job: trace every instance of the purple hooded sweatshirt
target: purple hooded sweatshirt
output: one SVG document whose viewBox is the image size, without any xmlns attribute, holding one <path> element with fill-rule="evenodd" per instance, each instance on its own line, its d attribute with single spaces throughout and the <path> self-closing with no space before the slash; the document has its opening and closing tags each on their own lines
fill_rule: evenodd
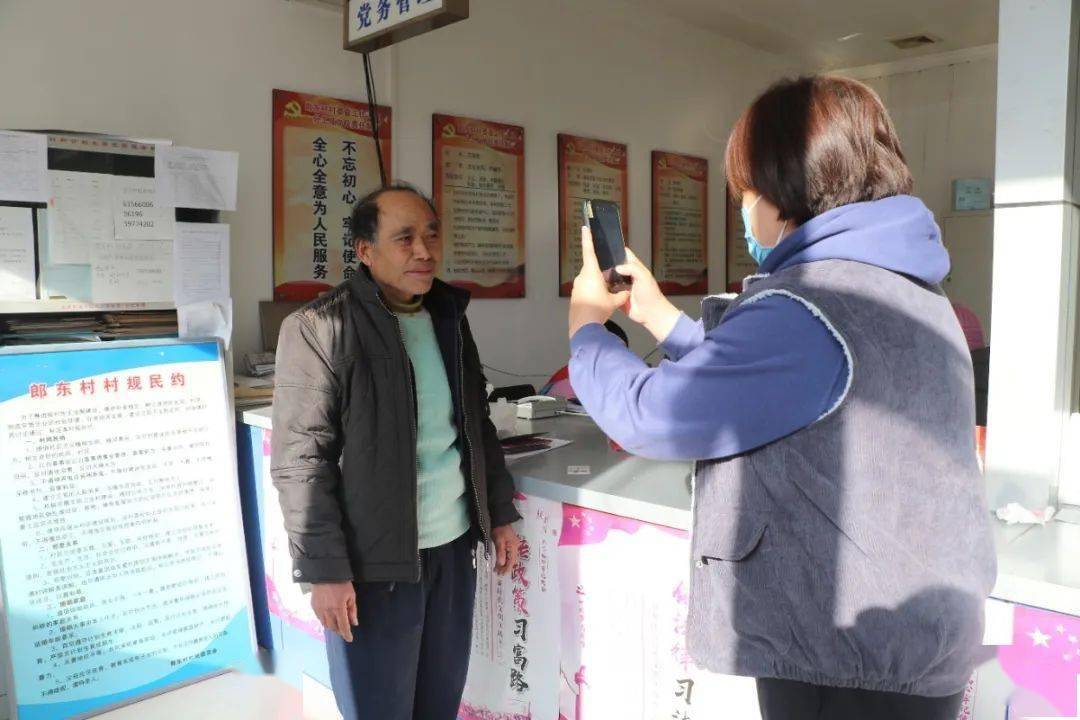
<svg viewBox="0 0 1080 720">
<path fill-rule="evenodd" d="M 825 414 L 842 395 L 848 371 L 843 350 L 828 328 L 801 303 L 778 294 L 740 307 L 725 315 L 719 325 L 706 334 L 701 323 L 683 315 L 661 346 L 670 359 L 652 369 L 599 324 L 584 325 L 571 339 L 570 379 L 580 401 L 604 432 L 633 454 L 663 460 L 695 460 L 723 458 L 752 450 L 804 428 Z M 905 195 L 835 208 L 809 220 L 776 246 L 761 265 L 760 272 L 766 275 L 797 264 L 833 259 L 858 261 L 900 273 L 930 284 L 940 283 L 950 270 L 949 258 L 931 211 L 916 197 Z"/>
</svg>

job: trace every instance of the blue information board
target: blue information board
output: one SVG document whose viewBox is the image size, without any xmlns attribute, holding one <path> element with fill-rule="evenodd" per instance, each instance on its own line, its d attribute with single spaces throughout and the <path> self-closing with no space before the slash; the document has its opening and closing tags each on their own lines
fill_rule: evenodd
<svg viewBox="0 0 1080 720">
<path fill-rule="evenodd" d="M 235 439 L 222 351 L 217 341 L 191 342 L 165 340 L 0 349 L 0 557 L 10 669 L 9 698 L 18 720 L 50 720 L 86 716 L 243 663 L 254 654 L 251 603 L 238 492 Z"/>
</svg>

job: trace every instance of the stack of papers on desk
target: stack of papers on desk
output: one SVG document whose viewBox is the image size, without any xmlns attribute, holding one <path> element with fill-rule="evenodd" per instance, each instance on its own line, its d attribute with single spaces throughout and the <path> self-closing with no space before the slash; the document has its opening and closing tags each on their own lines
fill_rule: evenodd
<svg viewBox="0 0 1080 720">
<path fill-rule="evenodd" d="M 18 345 L 45 343 L 99 341 L 105 329 L 104 324 L 97 315 L 69 315 L 60 317 L 43 315 L 33 316 L 12 317 L 4 321 L 0 335 L 0 344 Z"/>
<path fill-rule="evenodd" d="M 264 352 L 260 353 L 249 353 L 244 355 L 244 364 L 247 375 L 254 377 L 263 377 L 271 375 L 275 372 L 276 364 L 276 356 L 274 352 Z"/>
<path fill-rule="evenodd" d="M 112 339 L 120 339 L 140 337 L 175 337 L 177 333 L 177 316 L 175 311 L 156 311 L 152 312 L 110 313 L 104 314 L 105 329 L 102 336 Z"/>
<path fill-rule="evenodd" d="M 273 399 L 274 383 L 273 377 L 261 378 L 238 375 L 234 379 L 234 401 L 235 409 L 239 411 L 270 405 Z"/>
</svg>

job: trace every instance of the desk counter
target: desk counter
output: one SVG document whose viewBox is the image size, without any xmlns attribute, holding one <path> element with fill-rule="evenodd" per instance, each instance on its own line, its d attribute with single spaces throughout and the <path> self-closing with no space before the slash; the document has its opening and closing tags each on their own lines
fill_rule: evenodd
<svg viewBox="0 0 1080 720">
<path fill-rule="evenodd" d="M 601 717 L 641 717 L 668 717 L 686 693 L 686 680 L 694 681 L 695 717 L 706 708 L 741 708 L 733 717 L 757 717 L 753 688 L 740 679 L 711 676 L 655 651 L 659 646 L 678 650 L 684 621 L 691 499 L 691 464 L 654 462 L 613 450 L 603 433 L 586 417 L 565 415 L 546 420 L 517 422 L 516 433 L 544 433 L 571 445 L 510 461 L 524 518 L 520 532 L 532 548 L 533 559 L 521 575 L 533 584 L 481 579 L 475 632 L 486 645 L 475 647 L 462 719 L 480 718 L 492 708 L 512 709 L 526 673 L 514 670 L 515 652 L 529 655 L 533 717 L 580 717 L 579 708 L 599 708 Z M 1006 526 L 994 520 L 994 532 L 1000 574 L 988 605 L 987 644 L 1000 645 L 997 659 L 980 668 L 965 705 L 968 718 L 1000 717 L 1002 708 L 1056 710 L 1068 714 L 1076 712 L 1075 668 L 1080 669 L 1080 646 L 1070 641 L 1080 630 L 1080 526 L 1056 521 L 1044 527 Z M 311 641 L 318 632 L 306 618 L 290 614 L 287 571 L 272 568 L 284 542 L 280 537 L 265 545 L 270 610 L 279 648 L 283 631 L 296 649 L 296 628 L 305 629 Z M 243 413 L 252 453 L 264 456 L 255 466 L 267 485 L 269 407 Z M 622 687 L 643 666 L 665 667 L 648 699 L 627 700 L 611 688 Z M 319 681 L 325 676 L 319 646 L 311 646 L 300 665 Z M 527 605 L 533 636 L 515 646 L 513 618 L 520 624 Z M 556 663 L 552 677 L 562 680 L 542 685 L 540 668 L 546 663 Z M 553 649 L 532 639 L 539 633 L 557 636 L 564 636 Z M 557 597 L 545 597 L 538 587 L 554 579 Z M 267 534 L 277 519 L 259 512 Z M 582 683 L 587 654 L 590 678 Z M 1037 665 L 1041 670 L 1032 676 L 1023 670 Z"/>
</svg>

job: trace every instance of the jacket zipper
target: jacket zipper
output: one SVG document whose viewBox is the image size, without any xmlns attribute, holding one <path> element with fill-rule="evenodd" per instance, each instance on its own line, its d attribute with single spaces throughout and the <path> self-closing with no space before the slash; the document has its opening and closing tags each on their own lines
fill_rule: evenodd
<svg viewBox="0 0 1080 720">
<path fill-rule="evenodd" d="M 417 411 L 416 405 L 416 392 L 412 372 L 411 360 L 409 358 L 399 320 L 395 314 L 386 306 L 381 297 L 377 295 L 380 304 L 394 322 L 396 327 L 402 352 L 409 365 L 408 382 L 413 403 L 412 412 L 410 416 L 410 424 L 412 431 L 412 450 L 414 458 L 413 515 L 416 526 L 416 568 L 418 576 L 418 580 L 422 579 L 422 571 L 421 556 L 419 547 L 418 504 L 418 488 L 420 469 L 416 447 L 418 434 L 416 416 Z"/>
<path fill-rule="evenodd" d="M 469 462 L 469 470 L 470 480 L 473 492 L 473 501 L 476 511 L 477 519 L 485 549 L 485 560 L 490 564 L 490 548 L 491 540 L 484 528 L 483 524 L 478 492 L 475 475 L 475 461 L 469 436 L 469 425 L 464 396 L 464 364 L 463 335 L 461 328 L 464 320 L 459 320 L 457 328 L 459 382 L 463 429 L 462 433 L 465 444 Z"/>
</svg>

